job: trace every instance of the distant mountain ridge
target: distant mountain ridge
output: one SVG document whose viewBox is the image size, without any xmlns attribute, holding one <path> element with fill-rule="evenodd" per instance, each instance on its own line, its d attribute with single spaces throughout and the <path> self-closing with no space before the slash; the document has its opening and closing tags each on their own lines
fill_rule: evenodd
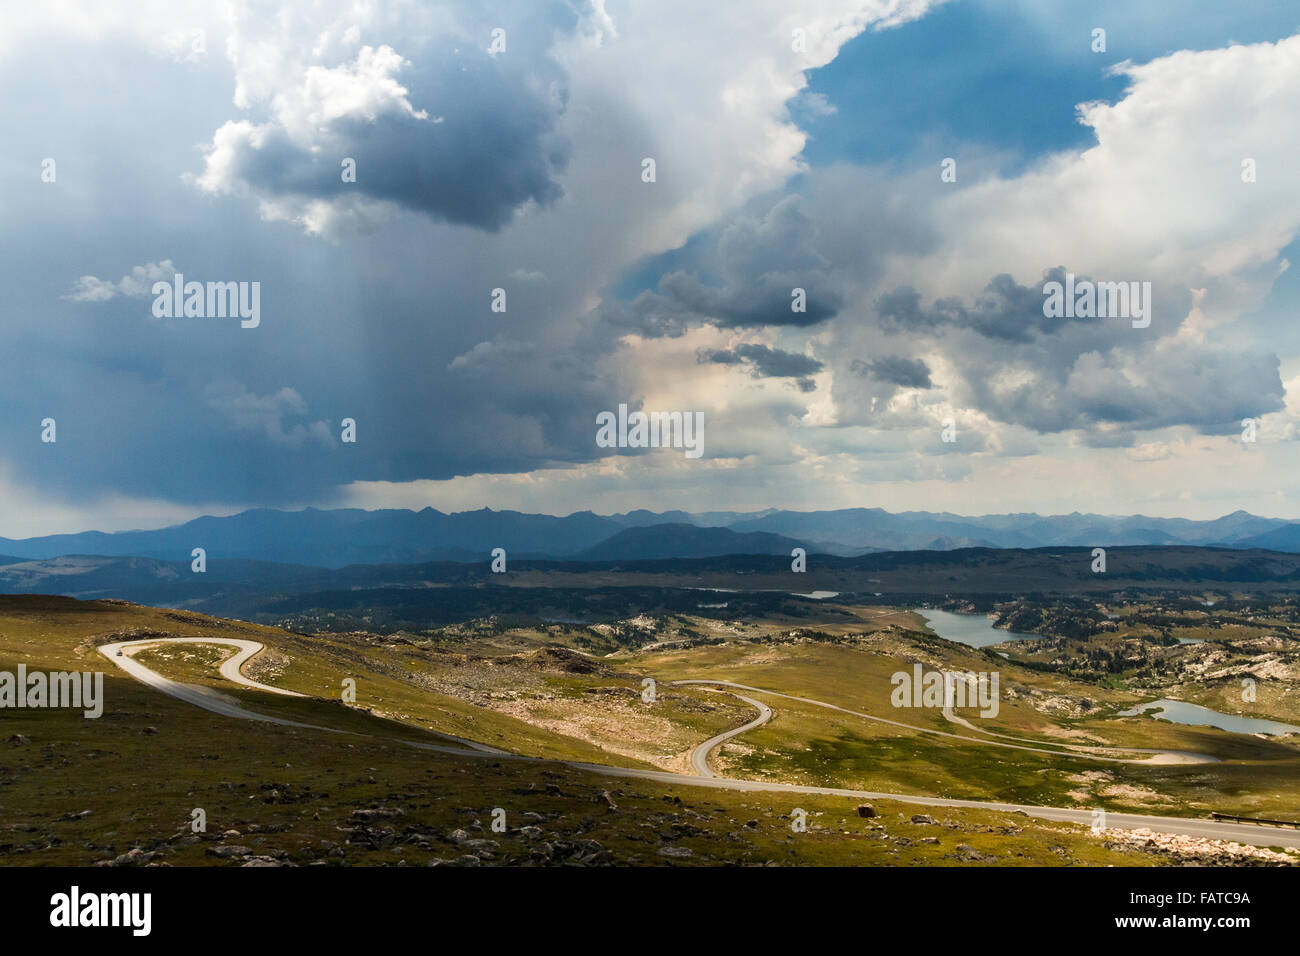
<svg viewBox="0 0 1300 956">
<path fill-rule="evenodd" d="M 641 560 L 717 557 L 734 554 L 789 555 L 794 548 L 800 547 L 800 542 L 784 536 L 762 531 L 739 533 L 727 528 L 697 526 L 686 522 L 626 528 L 605 541 L 579 553 L 575 558 L 582 561 Z"/>
<path fill-rule="evenodd" d="M 758 512 L 651 512 L 644 509 L 605 517 L 586 510 L 563 516 L 483 509 L 449 514 L 430 508 L 419 510 L 306 509 L 299 511 L 256 509 L 225 517 L 207 516 L 156 531 L 90 532 L 20 539 L 0 539 L 0 554 L 15 560 L 42 560 L 71 554 L 187 560 L 193 548 L 204 547 L 209 557 L 333 568 L 356 564 L 372 565 L 485 560 L 494 548 L 504 548 L 511 557 L 563 560 L 623 560 L 706 557 L 728 554 L 787 554 L 794 547 L 843 557 L 885 551 L 1094 546 L 1182 545 L 1266 549 L 1300 554 L 1300 522 L 1259 517 L 1241 510 L 1213 520 L 1079 514 L 1045 516 L 1029 513 L 975 516 L 925 512 L 892 513 L 874 507 L 805 512 L 771 509 Z"/>
</svg>

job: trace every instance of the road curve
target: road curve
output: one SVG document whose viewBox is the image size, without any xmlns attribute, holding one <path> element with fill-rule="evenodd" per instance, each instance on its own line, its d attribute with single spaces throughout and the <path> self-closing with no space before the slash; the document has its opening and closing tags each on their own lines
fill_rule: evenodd
<svg viewBox="0 0 1300 956">
<path fill-rule="evenodd" d="M 1045 820 L 1092 825 L 1093 810 L 941 798 L 929 796 L 776 783 L 620 767 L 515 755 L 448 735 L 436 735 L 462 743 L 465 747 L 451 747 L 419 741 L 395 739 L 398 743 L 425 750 L 461 756 L 548 765 L 560 764 L 598 775 L 654 781 L 672 785 L 751 792 L 839 796 L 860 800 L 867 799 L 888 800 L 917 805 L 1019 812 Z M 279 719 L 247 710 L 231 698 L 210 689 L 168 680 L 125 654 L 125 646 L 176 642 L 244 644 L 233 639 L 201 638 L 164 638 L 100 646 L 99 651 L 131 676 L 156 689 L 200 707 L 226 716 L 364 737 L 371 735 Z M 1258 845 L 1300 848 L 1300 831 L 1212 820 L 1106 812 L 1107 827 L 1118 829 L 1146 828 L 1154 831 Z M 277 690 L 243 680 L 239 682 L 260 690 Z M 724 681 L 692 681 L 718 685 L 731 684 Z M 773 693 L 736 685 L 731 685 L 762 693 Z M 956 735 L 933 731 L 951 737 Z"/>
<path fill-rule="evenodd" d="M 225 678 L 237 684 L 260 691 L 298 698 L 308 698 L 308 695 L 259 683 L 244 676 L 240 667 L 265 648 L 260 642 L 242 639 L 211 637 L 193 638 L 154 638 L 101 645 L 98 651 L 132 677 L 162 692 L 212 712 L 239 719 L 248 719 L 285 726 L 361 736 L 369 735 L 275 717 L 247 709 L 237 699 L 210 688 L 170 680 L 135 660 L 132 655 L 143 648 L 168 643 L 212 644 L 234 646 L 240 651 L 222 663 L 219 672 Z M 457 754 L 467 752 L 501 755 L 505 752 L 477 742 L 434 731 L 427 732 L 470 749 L 469 751 L 417 741 L 401 741 L 414 747 Z"/>
<path fill-rule="evenodd" d="M 1064 757 L 1116 763 L 1147 764 L 1154 762 L 1152 757 L 1137 759 L 1101 754 L 1049 749 L 1045 747 L 1003 742 L 1002 740 L 979 738 L 908 724 L 903 722 L 855 711 L 830 703 L 723 680 L 686 679 L 669 682 L 673 685 L 694 684 L 711 685 L 715 687 L 727 687 L 780 697 L 912 731 L 945 737 L 979 745 L 987 745 Z M 1180 762 L 1217 762 L 1216 758 L 1174 751 L 1152 751 L 1139 749 L 1115 747 L 1106 749 L 1116 752 L 1132 752 L 1151 753 L 1160 756 L 1177 754 L 1183 758 Z M 958 717 L 954 722 L 977 729 Z"/>
<path fill-rule="evenodd" d="M 759 701 L 735 693 L 736 697 L 757 709 L 760 715 L 754 720 L 738 728 L 719 734 L 696 747 L 691 756 L 691 765 L 699 776 L 706 778 L 716 778 L 716 774 L 708 767 L 707 760 L 709 754 L 726 740 L 765 724 L 773 717 L 771 708 Z"/>
<path fill-rule="evenodd" d="M 1061 742 L 1056 745 L 1068 749 L 1071 753 L 1081 751 L 1142 753 L 1152 755 L 1139 761 L 1130 762 L 1149 764 L 1182 764 L 1215 763 L 1220 762 L 1220 758 L 1193 752 L 1151 748 L 1122 747 Z M 982 728 L 955 714 L 950 706 L 945 705 L 942 710 L 942 715 L 950 722 L 986 736 L 1026 743 L 1038 743 L 1038 741 L 1014 736 Z"/>
<path fill-rule="evenodd" d="M 210 688 L 170 680 L 135 660 L 133 655 L 144 648 L 166 644 L 213 644 L 237 647 L 238 653 L 222 663 L 220 670 L 221 675 L 232 682 L 258 690 L 296 697 L 304 695 L 258 683 L 245 677 L 240 670 L 241 665 L 263 650 L 263 645 L 256 641 L 228 638 L 156 638 L 106 644 L 99 647 L 99 652 L 136 679 L 167 694 L 213 712 L 242 719 L 253 719 L 287 726 L 310 727 L 314 729 L 328 729 L 256 713 L 243 707 L 237 699 Z"/>
</svg>

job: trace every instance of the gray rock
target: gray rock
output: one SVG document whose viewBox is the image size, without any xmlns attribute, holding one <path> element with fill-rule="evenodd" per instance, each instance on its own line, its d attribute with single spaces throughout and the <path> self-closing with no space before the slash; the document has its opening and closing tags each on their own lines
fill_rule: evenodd
<svg viewBox="0 0 1300 956">
<path fill-rule="evenodd" d="M 473 839 L 462 842 L 461 847 L 468 850 L 473 854 L 481 858 L 490 858 L 494 857 L 499 845 L 496 841 L 487 839 Z"/>
<path fill-rule="evenodd" d="M 399 808 L 374 808 L 372 809 L 357 809 L 352 812 L 351 817 L 352 821 L 365 822 L 380 819 L 386 819 L 396 817 L 404 812 Z"/>
<path fill-rule="evenodd" d="M 142 863 L 146 863 L 153 858 L 155 854 L 146 852 L 137 847 L 129 850 L 110 861 L 102 861 L 102 863 L 96 865 L 114 866 L 115 867 Z"/>
<path fill-rule="evenodd" d="M 675 859 L 685 859 L 693 856 L 693 852 L 690 848 L 675 846 L 663 847 L 657 850 L 658 855 Z"/>
<path fill-rule="evenodd" d="M 206 851 L 208 855 L 220 858 L 231 858 L 244 856 L 248 856 L 252 852 L 249 847 L 238 845 L 219 845 L 221 846 L 211 847 Z"/>
</svg>

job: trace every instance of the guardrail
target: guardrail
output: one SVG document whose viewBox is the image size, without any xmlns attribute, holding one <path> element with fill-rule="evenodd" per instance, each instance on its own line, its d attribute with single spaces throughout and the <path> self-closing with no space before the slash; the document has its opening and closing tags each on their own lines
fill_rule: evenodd
<svg viewBox="0 0 1300 956">
<path fill-rule="evenodd" d="M 1247 817 L 1216 812 L 1211 812 L 1210 817 L 1215 820 L 1231 821 L 1264 825 L 1300 828 L 1300 822 Z"/>
</svg>

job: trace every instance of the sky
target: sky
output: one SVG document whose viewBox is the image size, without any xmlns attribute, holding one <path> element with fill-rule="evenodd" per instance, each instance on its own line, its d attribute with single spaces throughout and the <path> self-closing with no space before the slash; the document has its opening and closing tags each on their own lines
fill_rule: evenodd
<svg viewBox="0 0 1300 956">
<path fill-rule="evenodd" d="M 974 513 L 1074 511 L 1211 518 L 1236 510 L 1300 519 L 1292 477 L 1300 466 L 1300 282 L 1290 264 L 1300 250 L 1300 14 L 1292 3 L 856 0 L 477 2 L 101 3 L 62 0 L 7 12 L 0 34 L 0 271 L 5 287 L 0 397 L 0 536 L 155 527 L 253 507 L 484 508 L 550 512 L 876 508 Z M 1088 281 L 1150 283 L 1150 321 L 1044 315 L 1044 284 L 1069 274 Z M 599 444 L 597 417 L 620 409 L 703 414 L 703 453 Z M 258 283 L 257 327 L 230 316 L 158 315 L 156 287 L 182 281 Z"/>
</svg>

